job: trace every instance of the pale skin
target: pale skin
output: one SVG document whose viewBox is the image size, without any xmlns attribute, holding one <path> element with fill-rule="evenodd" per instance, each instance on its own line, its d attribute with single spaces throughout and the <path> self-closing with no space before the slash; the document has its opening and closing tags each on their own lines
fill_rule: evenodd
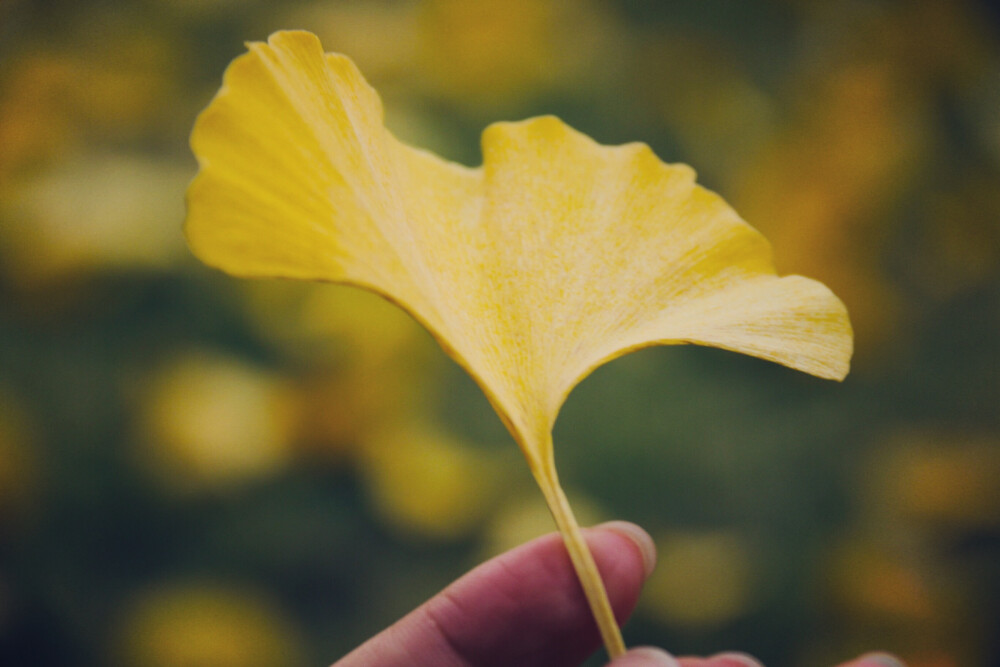
<svg viewBox="0 0 1000 667">
<path fill-rule="evenodd" d="M 335 663 L 333 667 L 476 667 L 499 666 L 577 667 L 600 646 L 601 640 L 560 536 L 551 533 L 496 557 L 472 570 L 421 606 Z M 621 624 L 635 607 L 643 583 L 655 566 L 656 554 L 652 539 L 637 525 L 622 522 L 611 522 L 583 531 L 605 584 L 616 618 Z M 638 647 L 609 663 L 607 667 L 760 667 L 756 660 L 742 653 L 723 653 L 710 657 L 674 657 L 658 648 Z M 871 653 L 845 663 L 839 667 L 904 667 L 899 660 L 885 653 Z"/>
</svg>

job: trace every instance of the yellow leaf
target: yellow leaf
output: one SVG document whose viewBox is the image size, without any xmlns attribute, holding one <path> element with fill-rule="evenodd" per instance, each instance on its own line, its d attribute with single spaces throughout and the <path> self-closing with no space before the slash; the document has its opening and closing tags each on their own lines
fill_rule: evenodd
<svg viewBox="0 0 1000 667">
<path fill-rule="evenodd" d="M 695 184 L 690 167 L 663 164 L 646 145 L 602 146 L 550 116 L 489 126 L 482 135 L 484 166 L 467 169 L 401 143 L 384 128 L 381 100 L 346 56 L 324 54 L 318 40 L 307 32 L 283 32 L 254 44 L 228 68 L 222 89 L 198 120 L 191 141 L 202 170 L 189 188 L 186 230 L 191 248 L 204 262 L 240 276 L 271 276 L 341 282 L 371 289 L 408 310 L 478 382 L 525 454 L 553 512 L 595 612 L 611 654 L 619 652 L 606 627 L 611 610 L 599 610 L 604 590 L 556 479 L 550 429 L 569 391 L 596 367 L 629 351 L 656 344 L 696 343 L 747 353 L 824 377 L 840 379 L 846 374 L 852 346 L 850 325 L 843 305 L 825 286 L 805 278 L 776 276 L 766 240 L 716 195 Z"/>
</svg>

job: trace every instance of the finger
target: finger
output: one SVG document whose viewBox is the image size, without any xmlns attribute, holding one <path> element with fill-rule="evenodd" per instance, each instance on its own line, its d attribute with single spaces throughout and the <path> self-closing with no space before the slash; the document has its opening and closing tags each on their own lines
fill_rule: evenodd
<svg viewBox="0 0 1000 667">
<path fill-rule="evenodd" d="M 719 653 L 709 658 L 691 657 L 682 657 L 678 659 L 680 667 L 762 667 L 761 663 L 750 655 L 736 652 Z M 894 656 L 886 653 L 879 652 L 866 654 L 847 663 L 844 663 L 838 667 L 906 667 L 902 661 Z M 613 662 L 613 667 L 619 667 L 617 662 Z"/>
<path fill-rule="evenodd" d="M 682 667 L 682 664 L 674 657 L 661 649 L 653 647 L 638 647 L 630 650 L 625 654 L 617 658 L 607 665 L 607 667 Z"/>
<path fill-rule="evenodd" d="M 374 665 L 382 667 L 482 667 L 493 665 L 547 666 L 577 665 L 600 645 L 599 634 L 559 534 L 550 534 L 496 557 L 471 571 L 425 604 L 345 657 L 335 667 L 356 667 Z M 606 587 L 615 616 L 621 622 L 632 612 L 642 584 L 655 563 L 655 547 L 647 534 L 634 524 L 614 522 L 583 531 Z"/>
<path fill-rule="evenodd" d="M 898 658 L 890 654 L 882 652 L 874 652 L 863 655 L 839 667 L 905 667 L 905 664 Z"/>
<path fill-rule="evenodd" d="M 739 652 L 726 652 L 707 657 L 695 657 L 687 656 L 679 658 L 680 667 L 762 667 L 761 663 L 755 658 L 747 654 Z"/>
</svg>

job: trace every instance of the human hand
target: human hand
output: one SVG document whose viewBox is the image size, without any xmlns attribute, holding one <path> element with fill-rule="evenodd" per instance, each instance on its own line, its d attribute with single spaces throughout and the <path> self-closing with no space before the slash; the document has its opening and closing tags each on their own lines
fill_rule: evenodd
<svg viewBox="0 0 1000 667">
<path fill-rule="evenodd" d="M 577 667 L 600 646 L 600 636 L 559 535 L 549 534 L 507 552 L 475 568 L 420 607 L 337 662 L 333 667 L 471 667 L 502 666 Z M 656 554 L 652 539 L 638 526 L 624 522 L 611 522 L 583 531 L 606 587 L 618 623 L 626 619 L 634 608 L 642 585 L 655 566 Z M 729 652 L 709 658 L 675 658 L 658 648 L 637 647 L 612 662 L 607 667 L 760 667 L 753 657 Z M 870 654 L 840 667 L 903 667 L 898 661 L 884 654 Z"/>
</svg>

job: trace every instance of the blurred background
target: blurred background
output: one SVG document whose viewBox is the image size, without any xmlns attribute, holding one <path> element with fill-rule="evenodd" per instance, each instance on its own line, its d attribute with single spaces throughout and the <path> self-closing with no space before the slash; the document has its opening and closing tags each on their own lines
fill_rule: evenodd
<svg viewBox="0 0 1000 667">
<path fill-rule="evenodd" d="M 644 140 L 666 161 L 684 161 L 773 241 L 779 270 L 826 281 L 848 305 L 858 336 L 853 372 L 843 384 L 826 382 L 753 359 L 711 349 L 661 348 L 630 355 L 595 372 L 568 399 L 554 434 L 561 478 L 583 523 L 621 517 L 642 524 L 659 543 L 660 563 L 625 634 L 628 644 L 655 643 L 681 654 L 744 649 L 774 667 L 829 664 L 875 648 L 896 652 L 916 667 L 1000 665 L 1000 16 L 989 4 L 955 0 L 870 1 L 748 0 L 617 1 L 526 0 L 269 3 L 262 0 L 0 0 L 0 663 L 8 665 L 299 666 L 328 664 L 475 564 L 553 527 L 524 461 L 479 391 L 412 320 L 378 299 L 343 287 L 231 279 L 194 261 L 181 235 L 184 190 L 196 167 L 186 143 L 194 118 L 218 88 L 226 63 L 277 28 L 307 28 L 353 59 L 386 100 L 388 123 L 398 136 L 465 164 L 479 164 L 478 135 L 487 123 L 552 112 L 604 144 Z"/>
</svg>

